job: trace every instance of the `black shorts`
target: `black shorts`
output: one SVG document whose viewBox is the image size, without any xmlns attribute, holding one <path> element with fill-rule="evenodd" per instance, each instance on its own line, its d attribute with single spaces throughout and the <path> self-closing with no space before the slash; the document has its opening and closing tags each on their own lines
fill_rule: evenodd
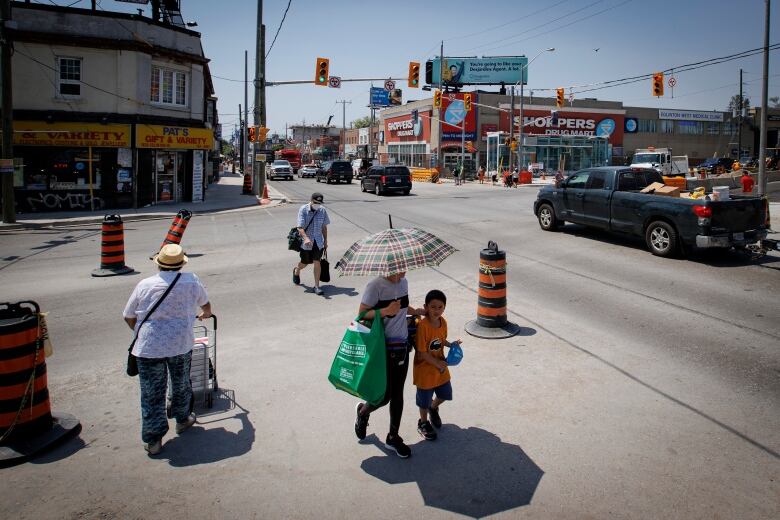
<svg viewBox="0 0 780 520">
<path fill-rule="evenodd" d="M 314 243 L 311 250 L 302 249 L 300 252 L 300 259 L 301 263 L 306 264 L 311 264 L 315 261 L 321 260 L 322 256 L 322 250 L 317 247 L 316 243 Z"/>
</svg>

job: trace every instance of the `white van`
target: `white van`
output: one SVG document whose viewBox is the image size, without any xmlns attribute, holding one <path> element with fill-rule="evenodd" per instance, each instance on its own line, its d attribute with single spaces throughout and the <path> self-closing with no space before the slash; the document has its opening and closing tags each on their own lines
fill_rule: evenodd
<svg viewBox="0 0 780 520">
<path fill-rule="evenodd" d="M 357 179 L 361 178 L 368 170 L 371 166 L 378 165 L 379 163 L 378 159 L 366 158 L 354 159 L 351 164 L 353 172 L 353 177 Z"/>
</svg>

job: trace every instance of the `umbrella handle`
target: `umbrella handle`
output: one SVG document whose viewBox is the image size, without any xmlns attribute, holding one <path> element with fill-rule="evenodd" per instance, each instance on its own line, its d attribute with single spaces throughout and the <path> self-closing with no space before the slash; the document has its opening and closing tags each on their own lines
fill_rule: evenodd
<svg viewBox="0 0 780 520">
<path fill-rule="evenodd" d="M 390 229 L 394 228 L 393 227 L 392 220 L 392 216 L 389 214 L 388 213 L 389 225 Z"/>
</svg>

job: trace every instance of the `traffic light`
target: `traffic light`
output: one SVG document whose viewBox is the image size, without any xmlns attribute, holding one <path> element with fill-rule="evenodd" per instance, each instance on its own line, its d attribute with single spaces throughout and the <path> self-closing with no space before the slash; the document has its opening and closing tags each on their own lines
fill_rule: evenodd
<svg viewBox="0 0 780 520">
<path fill-rule="evenodd" d="M 329 59 L 325 58 L 320 58 L 318 57 L 316 61 L 315 79 L 314 81 L 315 85 L 322 86 L 327 86 L 329 77 Z"/>
<path fill-rule="evenodd" d="M 565 105 L 565 95 L 564 88 L 557 88 L 556 93 L 556 105 L 559 109 Z"/>
<path fill-rule="evenodd" d="M 409 62 L 408 83 L 409 88 L 419 88 L 419 82 L 420 64 L 417 62 Z"/>
<path fill-rule="evenodd" d="M 256 136 L 256 129 L 253 125 L 252 127 L 249 127 L 249 141 L 251 142 L 255 142 Z"/>
<path fill-rule="evenodd" d="M 442 104 L 442 93 L 440 90 L 436 89 L 433 94 L 433 104 L 435 108 L 441 108 Z"/>
<path fill-rule="evenodd" d="M 414 124 L 416 125 L 418 122 L 419 117 L 419 113 L 417 109 L 413 109 L 411 113 L 413 125 Z"/>
<path fill-rule="evenodd" d="M 663 72 L 658 72 L 653 74 L 652 87 L 652 92 L 654 96 L 660 97 L 664 95 L 664 76 Z"/>
<path fill-rule="evenodd" d="M 464 105 L 464 110 L 468 112 L 471 111 L 472 107 L 472 94 L 468 93 L 464 93 L 463 99 Z"/>
</svg>

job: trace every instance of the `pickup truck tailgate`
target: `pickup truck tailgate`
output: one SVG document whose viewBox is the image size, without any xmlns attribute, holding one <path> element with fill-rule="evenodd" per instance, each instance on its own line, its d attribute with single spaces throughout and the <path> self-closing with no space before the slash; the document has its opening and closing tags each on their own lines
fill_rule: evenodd
<svg viewBox="0 0 780 520">
<path fill-rule="evenodd" d="M 765 205 L 763 200 L 758 198 L 749 198 L 733 198 L 729 200 L 711 202 L 712 212 L 711 224 L 713 233 L 717 233 L 720 229 L 732 232 L 740 232 L 757 229 L 763 225 L 765 221 Z"/>
</svg>

